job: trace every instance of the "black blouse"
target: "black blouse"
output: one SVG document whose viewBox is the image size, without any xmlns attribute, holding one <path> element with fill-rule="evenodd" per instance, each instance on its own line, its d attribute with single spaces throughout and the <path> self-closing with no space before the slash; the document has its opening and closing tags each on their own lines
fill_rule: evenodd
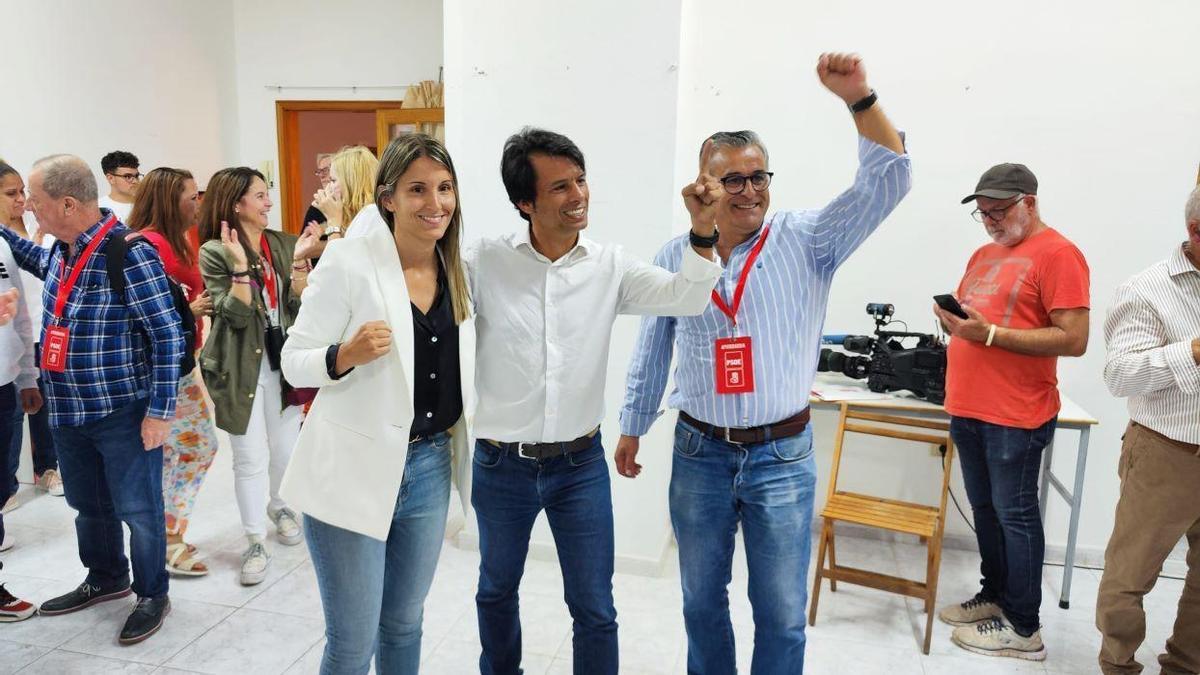
<svg viewBox="0 0 1200 675">
<path fill-rule="evenodd" d="M 459 355 L 459 338 L 458 327 L 455 323 L 451 297 L 444 269 L 439 265 L 438 291 L 427 315 L 412 304 L 414 348 L 414 419 L 409 438 L 423 437 L 449 430 L 461 416 L 463 409 Z"/>
<path fill-rule="evenodd" d="M 413 323 L 414 351 L 414 418 L 410 432 L 410 440 L 450 430 L 460 418 L 463 410 L 459 353 L 459 332 L 454 320 L 452 301 L 444 268 L 439 264 L 438 291 L 428 313 L 423 313 L 410 301 Z M 326 367 L 331 379 L 341 379 L 354 369 L 341 373 L 336 373 L 336 359 L 340 344 L 333 344 L 326 352 Z"/>
</svg>

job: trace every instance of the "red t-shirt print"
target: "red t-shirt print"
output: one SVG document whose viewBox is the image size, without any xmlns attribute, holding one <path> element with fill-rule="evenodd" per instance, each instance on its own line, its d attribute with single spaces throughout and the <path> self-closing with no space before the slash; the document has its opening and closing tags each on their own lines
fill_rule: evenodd
<svg viewBox="0 0 1200 675">
<path fill-rule="evenodd" d="M 1051 227 L 1010 248 L 992 243 L 981 247 L 971 258 L 958 289 L 958 299 L 983 314 L 986 320 L 999 326 L 1018 329 L 1051 327 L 1050 312 L 1062 309 L 1089 308 L 1090 273 L 1086 260 L 1076 246 Z M 1057 415 L 1061 406 L 1057 386 L 1057 357 L 1028 356 L 962 339 L 951 339 L 948 352 L 946 409 L 950 414 L 1002 425 L 1030 429 L 1038 427 Z"/>
</svg>

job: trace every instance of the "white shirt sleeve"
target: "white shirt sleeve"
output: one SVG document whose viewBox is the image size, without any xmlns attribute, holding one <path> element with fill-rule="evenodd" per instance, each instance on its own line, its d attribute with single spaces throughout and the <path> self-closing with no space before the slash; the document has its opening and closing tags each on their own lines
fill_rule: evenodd
<svg viewBox="0 0 1200 675">
<path fill-rule="evenodd" d="M 345 381 L 346 377 L 336 380 L 330 378 L 326 364 L 326 353 L 331 345 L 341 342 L 351 319 L 350 290 L 345 267 L 356 263 L 348 255 L 353 250 L 348 242 L 335 242 L 328 246 L 319 264 L 309 276 L 307 286 L 302 295 L 302 302 L 295 322 L 289 329 L 281 354 L 281 369 L 288 382 L 297 387 L 321 387 Z"/>
<path fill-rule="evenodd" d="M 704 258 L 685 242 L 679 271 L 673 273 L 661 267 L 633 258 L 620 249 L 617 253 L 619 264 L 623 271 L 619 290 L 620 302 L 617 313 L 624 314 L 668 316 L 694 316 L 703 312 L 711 296 L 711 292 L 723 270 L 719 263 Z"/>
<path fill-rule="evenodd" d="M 1166 328 L 1153 307 L 1141 297 L 1132 285 L 1127 283 L 1119 287 L 1105 323 L 1107 357 L 1104 373 L 1105 383 L 1114 396 L 1129 397 L 1175 387 L 1189 394 L 1200 393 L 1200 368 L 1193 359 L 1190 340 L 1168 343 Z"/>
</svg>

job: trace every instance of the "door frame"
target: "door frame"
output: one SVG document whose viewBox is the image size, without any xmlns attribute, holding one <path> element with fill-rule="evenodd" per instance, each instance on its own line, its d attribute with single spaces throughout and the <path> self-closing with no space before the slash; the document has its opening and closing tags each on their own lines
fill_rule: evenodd
<svg viewBox="0 0 1200 675">
<path fill-rule="evenodd" d="M 404 108 L 402 109 L 381 110 L 376 113 L 376 128 L 378 155 L 380 159 L 384 151 L 391 140 L 390 131 L 390 126 L 396 124 L 413 124 L 418 126 L 418 131 L 421 124 L 430 123 L 445 123 L 445 108 Z"/>
<path fill-rule="evenodd" d="M 297 206 L 291 202 L 299 196 L 302 172 L 302 160 L 298 151 L 299 136 L 298 123 L 298 113 L 311 111 L 372 112 L 377 114 L 384 110 L 396 110 L 402 108 L 402 101 L 368 100 L 356 101 L 334 100 L 276 100 L 277 137 L 279 158 L 279 180 L 283 230 L 297 235 L 301 229 L 299 221 L 305 211 L 302 207 L 296 214 Z"/>
</svg>

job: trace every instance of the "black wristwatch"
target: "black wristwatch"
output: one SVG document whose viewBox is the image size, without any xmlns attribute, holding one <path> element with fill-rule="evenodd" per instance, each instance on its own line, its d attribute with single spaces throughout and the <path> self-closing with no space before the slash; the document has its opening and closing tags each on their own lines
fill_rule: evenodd
<svg viewBox="0 0 1200 675">
<path fill-rule="evenodd" d="M 702 248 L 712 248 L 717 244 L 719 237 L 719 232 L 715 227 L 712 235 L 708 237 L 699 236 L 694 230 L 689 231 L 689 239 L 691 245 Z"/>
<path fill-rule="evenodd" d="M 871 108 L 877 101 L 877 95 L 873 88 L 867 96 L 848 106 L 849 110 L 853 113 L 857 113 L 865 111 Z"/>
</svg>

